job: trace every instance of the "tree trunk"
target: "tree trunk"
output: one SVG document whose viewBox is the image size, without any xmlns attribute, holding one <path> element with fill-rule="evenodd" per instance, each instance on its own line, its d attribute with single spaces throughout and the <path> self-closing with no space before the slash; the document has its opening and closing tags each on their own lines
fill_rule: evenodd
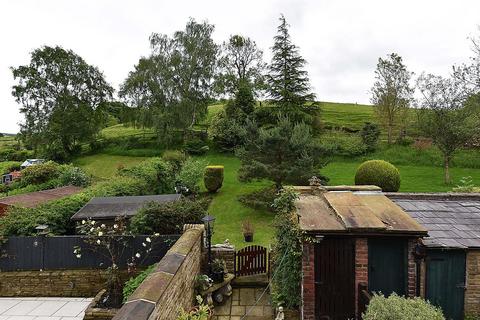
<svg viewBox="0 0 480 320">
<path fill-rule="evenodd" d="M 389 125 L 387 130 L 387 134 L 388 144 L 391 145 L 392 143 L 392 132 L 393 130 L 392 125 Z"/>
<path fill-rule="evenodd" d="M 449 170 L 450 160 L 450 156 L 445 155 L 444 158 L 444 180 L 446 185 L 448 185 L 452 182 L 451 181 Z"/>
</svg>

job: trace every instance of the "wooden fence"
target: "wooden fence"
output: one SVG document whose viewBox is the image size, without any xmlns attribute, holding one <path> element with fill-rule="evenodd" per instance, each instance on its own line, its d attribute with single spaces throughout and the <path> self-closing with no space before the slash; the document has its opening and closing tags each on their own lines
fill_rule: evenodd
<svg viewBox="0 0 480 320">
<path fill-rule="evenodd" d="M 95 269 L 104 269 L 110 266 L 110 261 L 106 251 L 98 250 L 98 247 L 88 243 L 84 236 L 61 236 L 45 237 L 38 236 L 34 237 L 9 237 L 6 242 L 0 245 L 0 272 L 11 271 L 50 270 Z M 147 244 L 146 239 L 149 236 L 143 235 L 118 238 L 118 261 L 117 263 L 121 268 L 126 266 L 127 261 L 131 261 L 136 253 L 140 253 L 141 257 L 136 259 L 137 266 L 147 266 L 157 262 L 165 255 L 168 250 L 179 237 L 179 235 L 172 235 L 155 237 L 151 237 L 152 242 L 145 247 L 143 243 Z M 81 257 L 77 258 L 74 252 L 75 247 L 81 248 Z M 146 253 L 146 249 L 151 248 L 150 252 Z"/>
</svg>

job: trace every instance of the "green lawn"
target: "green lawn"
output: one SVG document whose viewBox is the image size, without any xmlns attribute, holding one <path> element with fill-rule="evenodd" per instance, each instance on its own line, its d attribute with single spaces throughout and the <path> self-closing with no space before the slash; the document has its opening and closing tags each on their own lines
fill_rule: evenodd
<svg viewBox="0 0 480 320">
<path fill-rule="evenodd" d="M 254 241 L 253 244 L 267 246 L 272 242 L 273 230 L 272 223 L 273 217 L 273 213 L 253 209 L 246 207 L 238 201 L 238 195 L 249 193 L 269 185 L 267 182 L 260 182 L 242 183 L 238 181 L 237 174 L 240 164 L 240 160 L 232 155 L 216 154 L 209 154 L 204 158 L 212 165 L 224 165 L 225 169 L 223 186 L 214 196 L 208 212 L 216 218 L 215 225 L 215 231 L 213 239 L 214 243 L 220 243 L 227 239 L 239 249 L 252 243 L 245 243 L 241 229 L 242 221 L 249 219 L 255 227 Z"/>
<path fill-rule="evenodd" d="M 104 179 L 112 177 L 116 173 L 118 166 L 122 165 L 126 167 L 132 165 L 136 164 L 147 159 L 144 157 L 120 156 L 115 155 L 101 154 L 94 155 L 84 156 L 77 158 L 73 163 L 78 166 L 83 168 L 88 173 L 92 175 L 97 178 Z"/>
<path fill-rule="evenodd" d="M 321 118 L 325 126 L 346 127 L 353 129 L 361 129 L 365 122 L 376 122 L 374 112 L 374 107 L 370 105 L 364 105 L 349 103 L 320 102 L 321 114 Z"/>
<path fill-rule="evenodd" d="M 439 167 L 397 165 L 401 175 L 401 183 L 400 192 L 442 192 L 451 191 L 453 187 L 457 185 L 462 177 L 471 176 L 476 185 L 480 185 L 480 169 L 464 168 L 451 168 L 451 175 L 453 179 L 452 185 L 448 186 L 443 183 L 443 169 Z M 332 162 L 325 167 L 322 171 L 323 174 L 330 178 L 329 185 L 339 185 L 343 184 L 350 185 L 354 184 L 354 178 L 356 170 L 361 162 Z"/>
</svg>

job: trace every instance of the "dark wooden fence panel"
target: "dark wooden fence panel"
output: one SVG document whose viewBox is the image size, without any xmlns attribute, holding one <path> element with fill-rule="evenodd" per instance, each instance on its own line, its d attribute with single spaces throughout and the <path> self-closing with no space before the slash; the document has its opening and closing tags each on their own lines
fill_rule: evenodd
<svg viewBox="0 0 480 320">
<path fill-rule="evenodd" d="M 236 255 L 235 274 L 238 276 L 243 276 L 250 275 L 267 273 L 268 269 L 268 253 L 266 248 L 261 246 L 253 245 L 237 251 Z"/>
<path fill-rule="evenodd" d="M 86 242 L 84 237 L 80 236 L 57 236 L 53 237 L 9 237 L 7 241 L 0 246 L 0 271 L 54 270 L 77 269 L 103 269 L 109 267 L 109 259 L 107 253 Z M 157 262 L 165 255 L 168 250 L 179 237 L 178 235 L 172 235 L 156 237 L 151 237 L 152 244 L 146 247 L 152 249 L 147 254 L 144 245 L 148 236 L 141 235 L 124 239 L 118 242 L 118 252 L 119 256 L 118 265 L 124 267 L 127 261 L 131 261 L 132 257 L 137 253 L 141 253 L 141 257 L 136 259 L 136 265 L 141 266 L 147 266 Z M 81 258 L 77 258 L 74 253 L 74 247 L 81 247 Z"/>
</svg>

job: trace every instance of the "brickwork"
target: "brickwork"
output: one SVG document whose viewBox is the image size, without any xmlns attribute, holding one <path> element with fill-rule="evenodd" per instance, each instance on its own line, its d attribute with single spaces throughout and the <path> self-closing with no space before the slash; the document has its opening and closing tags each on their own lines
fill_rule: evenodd
<svg viewBox="0 0 480 320">
<path fill-rule="evenodd" d="M 311 243 L 304 243 L 302 249 L 303 250 L 302 255 L 302 307 L 301 311 L 303 320 L 315 320 L 315 271 L 314 267 L 315 257 L 315 245 Z"/>
<path fill-rule="evenodd" d="M 105 271 L 89 269 L 89 270 L 44 271 L 0 272 L 0 296 L 5 297 L 36 297 L 40 296 L 45 297 L 93 297 L 103 288 L 107 278 Z M 124 279 L 128 277 L 125 272 Z"/>
<path fill-rule="evenodd" d="M 368 238 L 356 238 L 355 241 L 355 303 L 356 315 L 359 312 L 358 307 L 359 292 L 358 289 L 360 283 L 364 283 L 368 285 Z"/>
<path fill-rule="evenodd" d="M 415 259 L 413 254 L 415 245 L 416 245 L 417 241 L 416 239 L 409 239 L 408 242 L 408 247 L 407 274 L 407 295 L 410 297 L 414 297 L 416 294 L 416 266 Z"/>
<path fill-rule="evenodd" d="M 480 250 L 469 250 L 466 255 L 466 286 L 467 288 L 465 292 L 464 310 L 466 315 L 480 315 Z"/>
<path fill-rule="evenodd" d="M 233 274 L 234 273 L 235 265 L 235 248 L 233 247 L 231 248 L 212 248 L 212 259 L 220 259 L 225 261 L 226 263 L 227 270 L 228 272 Z M 204 261 L 207 262 L 206 255 Z"/>
<path fill-rule="evenodd" d="M 84 317 L 83 320 L 111 320 L 118 311 L 118 309 L 112 308 L 108 309 L 104 308 L 98 308 L 96 307 L 99 301 L 102 299 L 106 292 L 105 288 L 99 292 L 94 298 L 90 304 L 85 311 Z"/>
<path fill-rule="evenodd" d="M 195 277 L 200 273 L 202 261 L 202 243 L 203 226 L 199 226 L 185 230 L 182 235 L 159 263 L 156 270 L 148 276 L 129 298 L 127 302 L 114 317 L 115 320 L 167 320 L 176 319 L 181 308 L 187 310 L 193 307 Z"/>
</svg>

